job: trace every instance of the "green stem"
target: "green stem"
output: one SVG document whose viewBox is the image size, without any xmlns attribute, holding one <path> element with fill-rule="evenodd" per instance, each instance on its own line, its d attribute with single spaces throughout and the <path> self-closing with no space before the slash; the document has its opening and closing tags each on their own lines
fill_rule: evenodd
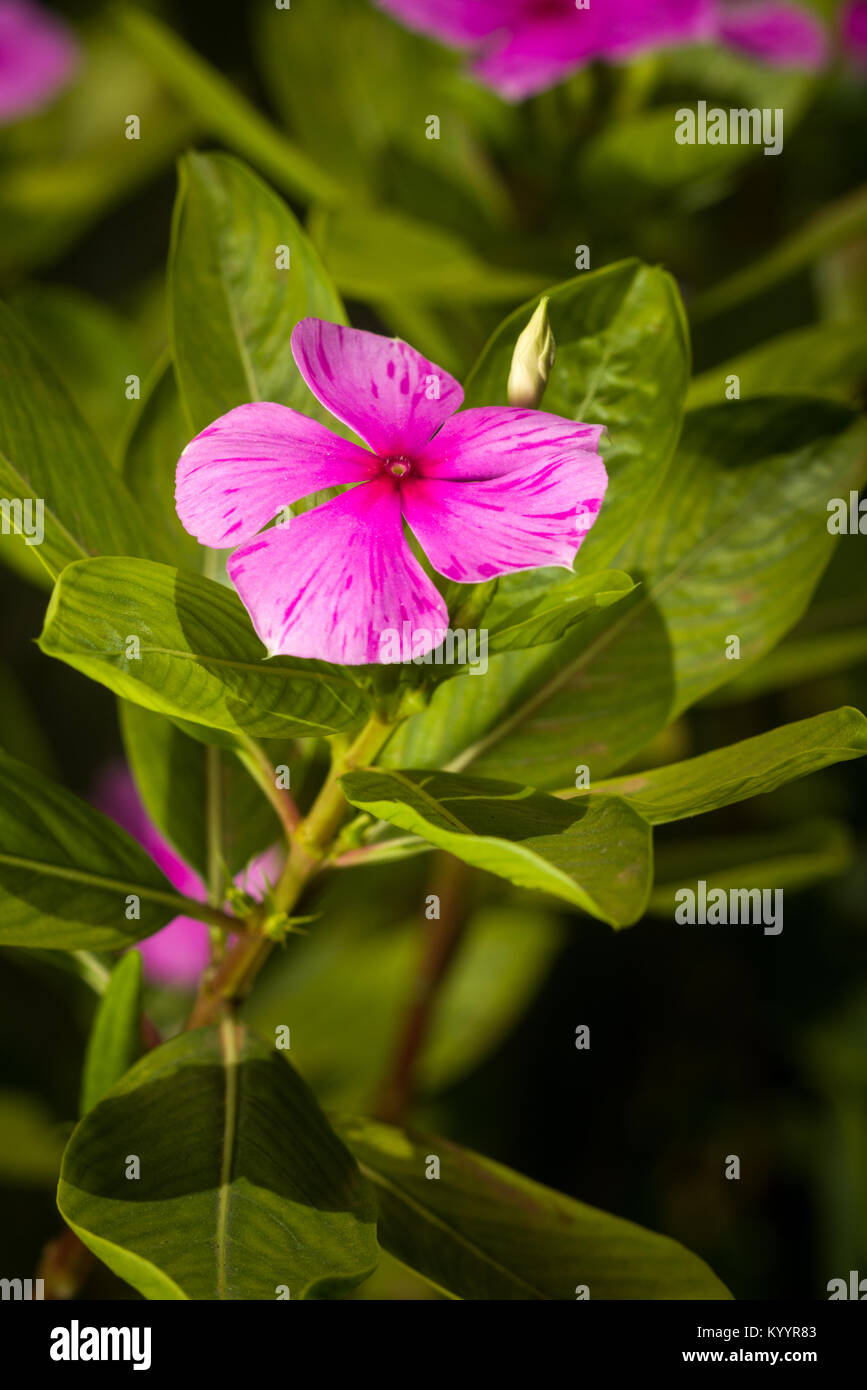
<svg viewBox="0 0 867 1390">
<path fill-rule="evenodd" d="M 309 881 L 319 869 L 346 815 L 348 806 L 340 785 L 340 778 L 347 772 L 369 765 L 383 748 L 395 726 L 374 714 L 348 748 L 334 757 L 330 771 L 308 815 L 299 822 L 284 870 L 274 892 L 274 903 L 278 910 L 288 914 L 297 902 Z M 222 1013 L 225 1004 L 243 997 L 271 951 L 275 941 L 263 934 L 246 933 L 227 954 L 217 970 L 205 977 L 187 1024 L 188 1029 L 213 1023 Z"/>
<path fill-rule="evenodd" d="M 238 758 L 272 805 L 283 827 L 287 839 L 291 842 L 301 818 L 297 807 L 289 791 L 278 788 L 274 780 L 274 769 L 260 745 L 253 739 L 246 735 L 239 735 Z"/>
</svg>

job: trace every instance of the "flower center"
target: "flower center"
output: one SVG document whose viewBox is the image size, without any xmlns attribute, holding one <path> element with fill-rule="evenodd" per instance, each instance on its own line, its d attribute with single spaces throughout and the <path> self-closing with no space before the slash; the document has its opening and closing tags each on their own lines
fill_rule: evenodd
<svg viewBox="0 0 867 1390">
<path fill-rule="evenodd" d="M 405 477 L 411 470 L 412 464 L 410 459 L 403 456 L 398 456 L 384 459 L 385 470 L 395 478 L 399 479 Z"/>
</svg>

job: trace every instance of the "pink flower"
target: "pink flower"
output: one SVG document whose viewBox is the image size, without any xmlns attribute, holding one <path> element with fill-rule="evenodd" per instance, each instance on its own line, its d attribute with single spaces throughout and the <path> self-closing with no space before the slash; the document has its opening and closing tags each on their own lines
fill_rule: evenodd
<svg viewBox="0 0 867 1390">
<path fill-rule="evenodd" d="M 242 542 L 229 560 L 228 572 L 268 652 L 356 665 L 384 661 L 383 644 L 407 622 L 414 631 L 413 654 L 421 656 L 439 646 L 449 625 L 446 604 L 403 538 L 405 520 L 438 573 L 468 584 L 516 570 L 553 565 L 569 567 L 600 509 L 608 478 L 596 449 L 602 429 L 531 409 L 479 408 L 455 414 L 464 399 L 459 383 L 404 342 L 310 318 L 296 325 L 290 345 L 300 372 L 317 399 L 367 443 L 367 450 L 291 409 L 272 403 L 241 405 L 213 423 L 185 448 L 177 470 L 176 505 L 182 524 L 205 545 L 219 548 Z M 358 485 L 283 525 L 261 531 L 283 508 L 323 488 Z"/>
<path fill-rule="evenodd" d="M 78 47 L 66 25 L 58 18 L 28 0 L 0 0 L 0 123 L 6 123 L 37 110 L 52 100 L 70 79 L 78 62 Z"/>
<path fill-rule="evenodd" d="M 842 33 L 845 49 L 859 67 L 867 69 L 867 0 L 853 0 L 844 10 L 842 20 Z"/>
<path fill-rule="evenodd" d="M 92 799 L 94 805 L 124 829 L 143 847 L 179 893 L 202 902 L 207 901 L 207 891 L 200 877 L 183 860 L 153 825 L 140 799 L 132 777 L 125 764 L 116 762 L 105 769 L 98 779 Z M 145 976 L 156 983 L 181 988 L 195 986 L 210 959 L 208 926 L 193 918 L 182 916 L 174 919 L 152 936 L 140 942 L 136 948 L 142 956 Z M 274 882 L 281 866 L 279 852 L 272 850 L 254 860 L 235 882 L 257 901 L 263 896 L 267 882 Z"/>
<path fill-rule="evenodd" d="M 610 0 L 591 0 L 583 9 L 573 0 L 377 0 L 378 4 L 407 25 L 450 44 L 475 49 L 474 73 L 507 100 L 520 100 L 555 84 L 592 60 L 619 61 L 662 47 L 705 42 L 726 42 L 768 62 L 812 68 L 821 65 L 826 55 L 825 31 L 812 13 L 784 0 Z"/>
</svg>

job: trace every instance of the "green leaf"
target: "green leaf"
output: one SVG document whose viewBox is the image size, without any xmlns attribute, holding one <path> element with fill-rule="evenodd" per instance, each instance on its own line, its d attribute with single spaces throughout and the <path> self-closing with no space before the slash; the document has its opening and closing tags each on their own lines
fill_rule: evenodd
<svg viewBox="0 0 867 1390">
<path fill-rule="evenodd" d="M 196 869 L 204 881 L 208 881 L 207 747 L 194 740 L 166 718 L 143 707 L 121 701 L 120 718 L 125 753 L 150 820 L 190 866 Z M 239 873 L 253 856 L 266 850 L 280 839 L 280 826 L 272 807 L 232 753 L 217 752 L 220 790 L 220 849 L 230 875 Z"/>
<path fill-rule="evenodd" d="M 321 212 L 311 222 L 311 234 L 341 293 L 352 298 L 370 302 L 407 299 L 421 303 L 449 301 L 480 303 L 512 300 L 544 288 L 544 280 L 536 274 L 486 264 L 458 235 L 400 212 L 359 207 Z"/>
<path fill-rule="evenodd" d="M 786 783 L 838 762 L 861 757 L 867 753 L 867 720 L 858 710 L 845 708 L 793 723 L 673 765 L 596 783 L 590 793 L 622 798 L 652 824 L 661 824 L 708 812 L 773 790 Z"/>
<path fill-rule="evenodd" d="M 105 949 L 128 946 L 160 929 L 173 917 L 190 909 L 188 901 L 176 893 L 148 855 L 118 825 L 26 765 L 0 752 L 0 945 L 73 950 L 82 948 Z M 138 896 L 140 917 L 129 921 L 126 915 L 128 895 Z"/>
<path fill-rule="evenodd" d="M 141 955 L 135 949 L 126 954 L 115 966 L 105 993 L 99 1002 L 88 1041 L 83 1070 L 80 1111 L 83 1116 L 93 1108 L 133 1064 L 141 1051 L 140 1020 L 142 976 Z"/>
<path fill-rule="evenodd" d="M 244 1017 L 262 1036 L 275 1036 L 275 1028 L 291 1020 L 291 1059 L 325 1106 L 344 1112 L 367 1111 L 374 1103 L 413 998 L 414 983 L 431 924 L 424 920 L 396 921 L 385 915 L 376 879 L 371 890 L 376 920 L 359 923 L 366 880 L 353 873 L 347 899 L 329 897 L 322 905 L 322 918 L 307 936 L 294 939 L 282 959 L 275 961 L 244 1006 Z M 494 1050 L 533 1001 L 563 941 L 562 924 L 550 912 L 498 904 L 475 912 L 462 933 L 461 945 L 438 994 L 430 1029 L 417 1066 L 421 1093 L 437 1091 L 473 1071 Z"/>
<path fill-rule="evenodd" d="M 335 670 L 315 662 L 278 657 L 264 660 L 263 649 L 237 596 L 225 587 L 203 577 L 151 562 L 105 558 L 73 565 L 55 587 L 39 643 L 45 653 L 62 660 L 123 697 L 159 713 L 230 732 L 268 738 L 316 736 L 349 729 L 363 718 L 366 706 L 358 686 Z M 127 656 L 129 637 L 138 638 L 140 659 Z"/>
<path fill-rule="evenodd" d="M 412 771 L 370 771 L 345 774 L 341 783 L 351 805 L 427 840 L 477 868 L 499 875 L 522 887 L 553 894 L 615 927 L 631 924 L 640 918 L 649 893 L 652 865 L 650 830 L 646 822 L 617 798 L 568 802 L 536 792 L 529 787 L 483 779 Z M 588 810 L 588 815 L 574 815 L 575 810 Z"/>
<path fill-rule="evenodd" d="M 54 577 L 69 563 L 91 554 L 159 555 L 136 504 L 49 366 L 39 357 L 28 336 L 8 310 L 0 304 L 0 498 L 40 501 L 44 508 L 44 540 L 30 547 Z M 0 550 L 26 545 L 24 534 L 0 537 Z"/>
<path fill-rule="evenodd" d="M 371 1194 L 353 1159 L 322 1116 L 312 1096 L 282 1055 L 228 1021 L 222 1026 L 185 1033 L 144 1056 L 78 1125 L 65 1152 L 57 1203 L 65 1220 L 97 1256 L 148 1299 L 274 1300 L 285 1285 L 292 1299 L 338 1298 L 366 1278 L 376 1265 L 375 1212 Z M 126 1178 L 127 1153 L 139 1157 L 140 1177 Z M 183 1162 L 178 1162 L 178 1136 L 183 1136 Z"/>
<path fill-rule="evenodd" d="M 94 433 L 107 457 L 116 464 L 118 440 L 125 433 L 136 405 L 126 396 L 126 378 L 130 375 L 142 376 L 140 350 L 127 324 L 107 306 L 67 286 L 29 284 L 16 290 L 10 300 L 10 307 L 78 407 L 85 422 Z"/>
<path fill-rule="evenodd" d="M 855 319 L 828 322 L 780 335 L 702 373 L 691 382 L 687 399 L 689 409 L 722 402 L 726 398 L 727 377 L 738 376 L 740 398 L 790 392 L 820 395 L 855 403 L 867 375 L 867 320 Z"/>
<path fill-rule="evenodd" d="M 162 537 L 169 556 L 184 568 L 202 571 L 215 552 L 200 545 L 182 526 L 175 509 L 175 482 L 178 460 L 190 437 L 190 428 L 178 390 L 169 353 L 165 353 L 144 386 L 140 411 L 126 443 L 122 467 L 124 481 L 138 503 L 153 534 Z"/>
<path fill-rule="evenodd" d="M 862 431 L 847 408 L 817 400 L 774 398 L 730 403 L 689 413 L 675 462 L 651 511 L 617 560 L 644 585 L 614 609 L 594 617 L 550 648 L 491 659 L 483 690 L 465 691 L 465 682 L 451 682 L 435 692 L 428 710 L 417 716 L 390 742 L 385 761 L 424 764 L 430 757 L 458 772 L 471 765 L 481 775 L 524 778 L 543 788 L 573 784 L 575 765 L 588 765 L 593 781 L 625 764 L 683 710 L 729 680 L 774 646 L 801 617 L 833 552 L 835 540 L 827 531 L 827 501 L 857 488 L 865 470 Z M 728 637 L 739 637 L 740 660 L 727 658 Z"/>
<path fill-rule="evenodd" d="M 549 316 L 556 343 L 556 359 L 540 409 L 572 419 L 607 426 L 601 449 L 610 480 L 602 510 L 579 553 L 576 567 L 581 573 L 606 565 L 645 514 L 663 479 L 679 435 L 689 372 L 689 345 L 681 301 L 674 281 L 666 273 L 634 261 L 625 261 L 566 282 L 549 290 Z M 531 301 L 517 310 L 496 330 L 466 383 L 467 406 L 506 405 L 510 363 L 517 339 L 536 306 Z"/>
<path fill-rule="evenodd" d="M 360 1119 L 342 1121 L 339 1129 L 377 1192 L 379 1204 L 379 1240 L 385 1249 L 452 1297 L 463 1300 L 575 1300 L 578 1286 L 588 1286 L 590 1300 L 724 1300 L 731 1296 L 705 1263 L 674 1241 L 551 1190 L 499 1164 L 441 1138 Z M 431 1154 L 440 1159 L 439 1180 L 430 1180 L 425 1176 Z"/>
<path fill-rule="evenodd" d="M 484 618 L 488 634 L 488 649 L 491 654 L 552 643 L 590 614 L 616 603 L 635 589 L 630 576 L 618 571 L 581 575 L 562 575 L 561 571 L 541 569 L 518 577 L 521 582 L 509 587 L 501 584 Z"/>
<path fill-rule="evenodd" d="M 729 890 L 761 887 L 793 892 L 847 872 L 854 862 L 855 848 L 851 831 L 841 822 L 825 818 L 806 820 L 773 832 L 681 840 L 671 845 L 659 844 L 657 852 L 657 880 L 647 908 L 648 915 L 673 919 L 678 902 L 675 895 L 686 887 L 698 892 L 698 881 L 704 881 L 708 895 L 715 889 Z"/>
<path fill-rule="evenodd" d="M 333 422 L 306 387 L 290 351 L 291 332 L 299 320 L 309 315 L 344 323 L 344 310 L 318 256 L 285 203 L 252 171 L 232 156 L 189 154 L 181 161 L 169 267 L 171 327 L 175 374 L 194 434 L 240 403 L 271 400 Z M 278 248 L 289 247 L 290 268 L 277 268 Z"/>
</svg>

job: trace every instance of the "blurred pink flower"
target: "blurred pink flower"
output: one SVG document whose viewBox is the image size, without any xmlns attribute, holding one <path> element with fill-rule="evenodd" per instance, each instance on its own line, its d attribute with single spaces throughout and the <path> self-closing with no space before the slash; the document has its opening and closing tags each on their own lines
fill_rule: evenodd
<svg viewBox="0 0 867 1390">
<path fill-rule="evenodd" d="M 162 836 L 151 821 L 142 803 L 131 774 L 124 763 L 118 761 L 106 767 L 98 777 L 91 800 L 95 806 L 124 829 L 144 848 L 177 891 L 188 897 L 205 902 L 207 893 L 204 883 Z M 155 983 L 181 988 L 194 987 L 209 961 L 210 949 L 207 925 L 191 917 L 177 917 L 152 936 L 139 943 L 136 948 L 142 956 L 145 976 Z M 281 866 L 281 855 L 276 848 L 254 859 L 234 882 L 259 901 L 268 882 L 275 882 Z"/>
<path fill-rule="evenodd" d="M 36 111 L 51 101 L 70 80 L 79 61 L 79 48 L 71 32 L 61 19 L 29 0 L 0 0 L 0 123 L 7 123 Z"/>
<path fill-rule="evenodd" d="M 844 9 L 842 20 L 842 34 L 845 52 L 860 67 L 867 69 L 867 0 L 852 0 Z"/>
<path fill-rule="evenodd" d="M 507 100 L 517 101 L 559 83 L 573 71 L 595 60 L 616 62 L 663 47 L 706 42 L 725 42 L 769 63 L 813 68 L 821 65 L 827 55 L 824 28 L 810 11 L 782 0 L 596 0 L 581 8 L 574 0 L 376 0 L 379 5 L 409 27 L 453 45 L 474 49 L 473 72 Z"/>
<path fill-rule="evenodd" d="M 275 403 L 243 404 L 213 423 L 186 446 L 177 469 L 176 506 L 184 527 L 205 545 L 222 548 L 241 542 L 227 569 L 267 651 L 348 664 L 377 663 L 401 658 L 383 653 L 390 633 L 413 629 L 413 655 L 422 656 L 440 645 L 449 626 L 446 604 L 403 538 L 403 520 L 407 522 L 436 570 L 452 580 L 470 584 L 524 568 L 571 565 L 601 506 L 608 478 L 596 450 L 602 429 L 532 409 L 480 408 L 456 413 L 464 397 L 459 383 L 402 341 L 309 318 L 295 326 L 290 344 L 300 373 L 318 400 L 371 447 L 364 449 L 296 411 Z M 321 489 L 352 483 L 359 485 L 281 526 L 262 531 L 281 509 Z"/>
</svg>

